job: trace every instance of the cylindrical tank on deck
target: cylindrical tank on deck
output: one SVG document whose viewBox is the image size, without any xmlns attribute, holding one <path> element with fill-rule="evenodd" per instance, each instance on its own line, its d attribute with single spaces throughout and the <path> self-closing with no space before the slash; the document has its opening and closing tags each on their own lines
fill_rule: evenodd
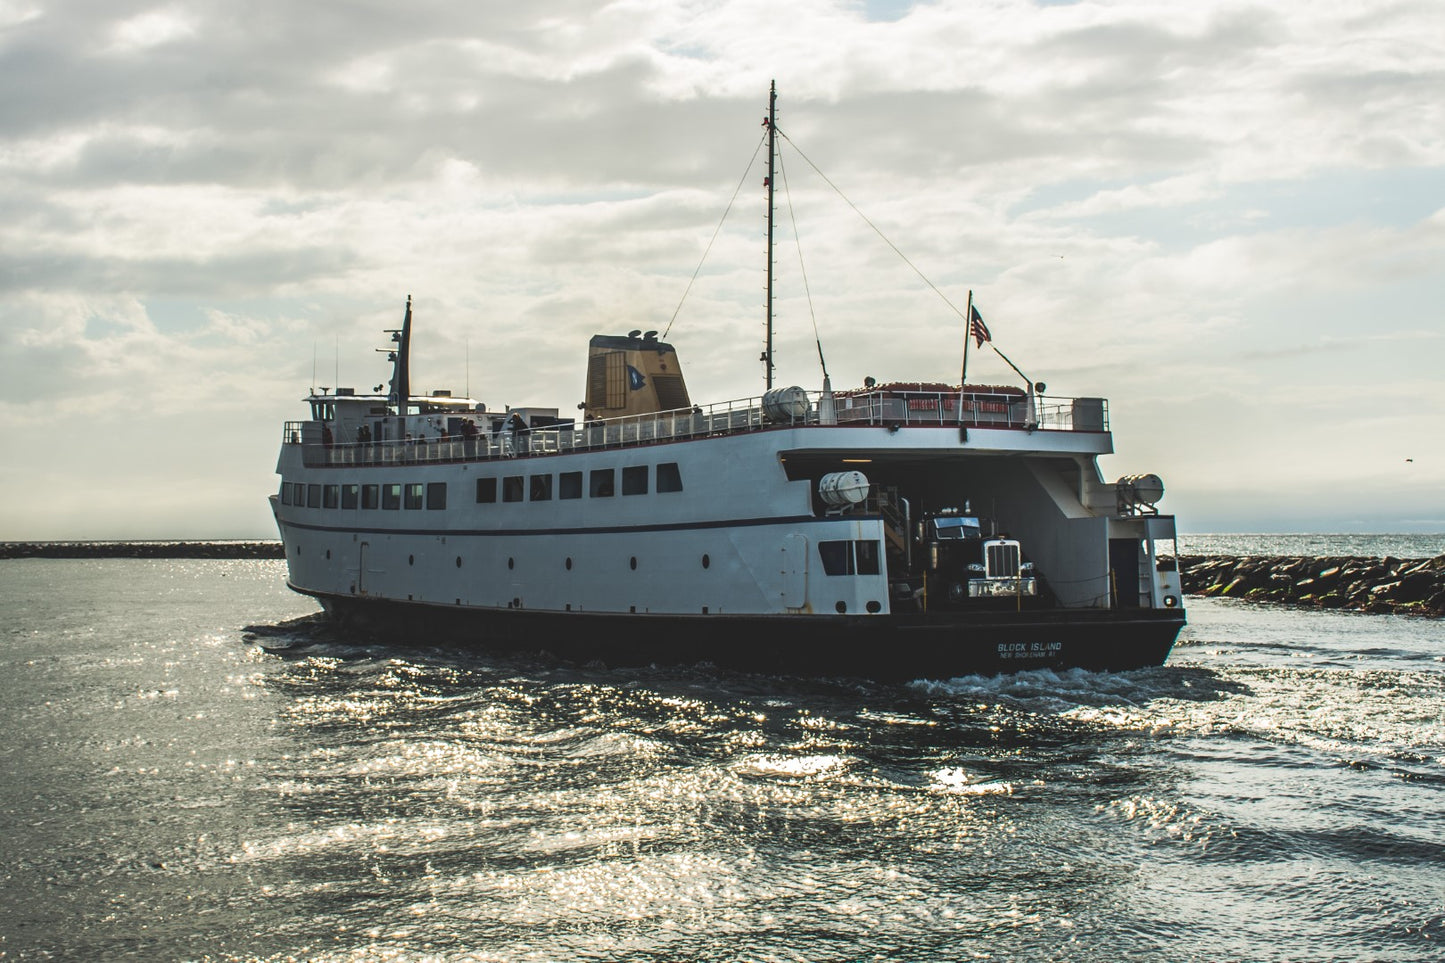
<svg viewBox="0 0 1445 963">
<path fill-rule="evenodd" d="M 819 481 L 819 495 L 823 502 L 831 507 L 841 508 L 859 504 L 865 500 L 868 494 L 870 483 L 862 472 L 852 470 L 826 474 Z"/>
<path fill-rule="evenodd" d="M 1153 506 L 1161 500 L 1164 493 L 1164 485 L 1159 476 L 1151 473 L 1127 475 L 1119 479 L 1116 486 L 1120 496 L 1130 503 Z"/>
<path fill-rule="evenodd" d="M 804 419 L 808 412 L 809 404 L 806 391 L 797 385 L 785 388 L 776 388 L 765 393 L 762 402 L 764 417 L 771 422 L 789 422 Z"/>
</svg>

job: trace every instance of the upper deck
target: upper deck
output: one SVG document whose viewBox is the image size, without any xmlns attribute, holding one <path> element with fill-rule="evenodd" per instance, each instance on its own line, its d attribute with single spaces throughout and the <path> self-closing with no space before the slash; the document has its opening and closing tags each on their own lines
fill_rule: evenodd
<svg viewBox="0 0 1445 963">
<path fill-rule="evenodd" d="M 1061 398 L 1009 393 L 877 389 L 834 396 L 831 417 L 826 402 L 809 404 L 801 414 L 782 413 L 759 397 L 655 413 L 584 422 L 581 427 L 570 421 L 536 427 L 515 423 L 509 427 L 491 417 L 473 431 L 454 411 L 409 414 L 397 432 L 409 437 L 378 440 L 369 434 L 361 440 L 338 438 L 327 420 L 286 422 L 282 446 L 299 446 L 305 467 L 356 466 L 477 461 L 620 448 L 777 429 L 807 427 L 953 427 L 1043 433 L 1084 433 L 1101 434 L 1109 432 L 1107 400 L 1100 398 Z M 401 415 L 374 416 L 401 425 Z"/>
</svg>

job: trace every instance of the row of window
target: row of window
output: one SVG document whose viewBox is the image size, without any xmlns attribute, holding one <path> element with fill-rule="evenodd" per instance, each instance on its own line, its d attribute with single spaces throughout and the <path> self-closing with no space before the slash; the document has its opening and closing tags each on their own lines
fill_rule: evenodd
<svg viewBox="0 0 1445 963">
<path fill-rule="evenodd" d="M 879 542 L 870 540 L 825 540 L 818 543 L 819 555 L 826 575 L 875 575 L 880 573 L 880 561 Z"/>
<path fill-rule="evenodd" d="M 575 471 L 556 474 L 519 475 L 496 477 L 479 477 L 476 482 L 476 502 L 481 503 L 536 501 L 550 501 L 555 496 L 559 499 L 581 499 L 584 492 L 584 471 Z M 681 492 L 683 488 L 678 463 L 661 463 L 654 467 L 645 465 L 624 467 L 620 470 L 621 494 L 625 496 L 648 494 L 650 490 L 660 493 Z M 586 495 L 592 498 L 612 497 L 617 493 L 618 470 L 606 467 L 585 473 Z"/>
<path fill-rule="evenodd" d="M 447 483 L 332 484 L 328 485 L 284 482 L 280 490 L 281 504 L 310 508 L 384 510 L 445 510 L 447 506 Z M 560 499 L 578 499 L 584 496 L 584 471 L 572 471 L 556 475 L 548 474 L 479 477 L 476 482 L 476 503 L 501 502 L 550 501 L 555 496 Z M 630 466 L 620 469 L 621 495 L 646 495 L 650 490 L 660 493 L 681 492 L 683 488 L 678 463 L 663 463 L 655 466 Z M 595 469 L 586 473 L 586 493 L 593 498 L 612 497 L 617 491 L 617 468 Z"/>
<path fill-rule="evenodd" d="M 395 510 L 445 510 L 447 501 L 447 485 L 443 482 L 428 483 L 348 484 L 325 485 L 298 483 L 282 483 L 280 495 L 282 504 L 313 508 L 372 509 Z"/>
</svg>

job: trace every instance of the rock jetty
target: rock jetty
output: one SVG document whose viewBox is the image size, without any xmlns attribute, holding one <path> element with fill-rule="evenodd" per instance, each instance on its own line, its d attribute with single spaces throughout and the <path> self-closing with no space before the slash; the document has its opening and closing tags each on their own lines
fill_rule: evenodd
<svg viewBox="0 0 1445 963">
<path fill-rule="evenodd" d="M 229 541 L 207 542 L 165 541 L 122 542 L 118 541 L 68 542 L 0 542 L 0 559 L 35 558 L 61 558 L 66 559 L 89 558 L 236 559 L 279 559 L 285 557 L 280 541 Z"/>
<path fill-rule="evenodd" d="M 1431 559 L 1263 556 L 1180 556 L 1183 590 L 1188 594 L 1287 603 L 1324 608 L 1445 617 L 1445 554 Z"/>
</svg>

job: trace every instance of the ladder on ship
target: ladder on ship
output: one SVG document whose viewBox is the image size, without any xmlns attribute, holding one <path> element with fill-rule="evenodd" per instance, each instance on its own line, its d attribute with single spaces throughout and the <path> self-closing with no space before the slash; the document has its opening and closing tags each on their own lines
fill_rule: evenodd
<svg viewBox="0 0 1445 963">
<path fill-rule="evenodd" d="M 878 510 L 884 521 L 883 529 L 886 541 L 891 551 L 902 557 L 906 563 L 911 565 L 911 541 L 909 536 L 910 518 L 910 508 L 908 502 L 899 495 L 896 487 L 883 488 L 879 487 L 876 495 Z"/>
</svg>

